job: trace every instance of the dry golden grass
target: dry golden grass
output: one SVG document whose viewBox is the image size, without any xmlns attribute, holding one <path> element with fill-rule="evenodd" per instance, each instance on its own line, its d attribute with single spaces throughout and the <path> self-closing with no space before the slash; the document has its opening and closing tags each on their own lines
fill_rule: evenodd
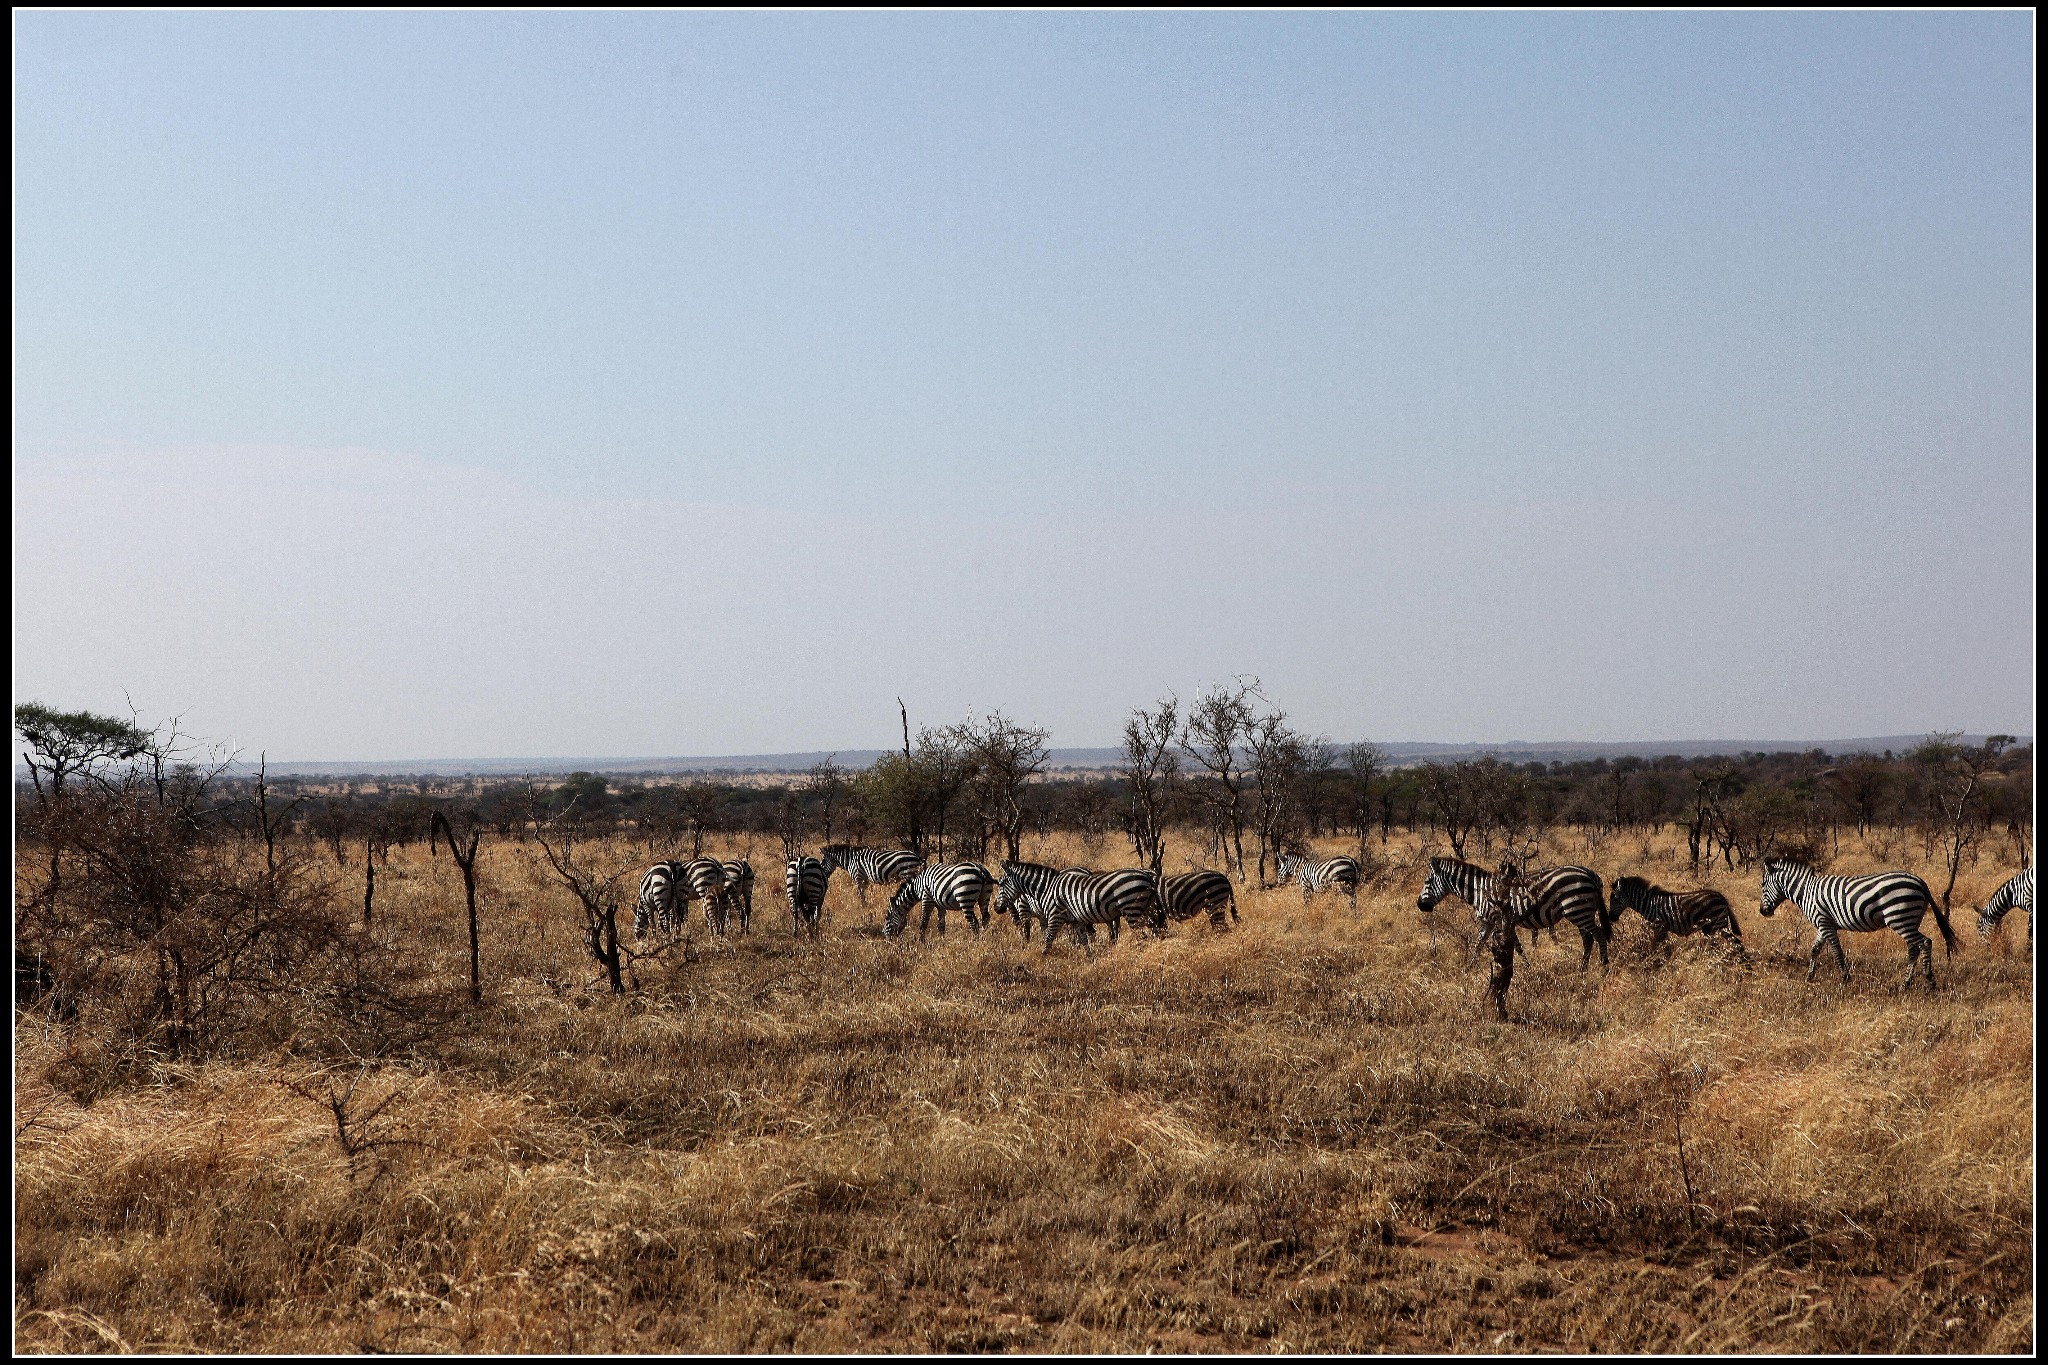
<svg viewBox="0 0 2048 1365">
<path fill-rule="evenodd" d="M 2016 922 L 1990 947 L 1959 914 L 1965 952 L 1938 964 L 1939 994 L 1899 993 L 1905 953 L 1889 934 L 1850 939 L 1854 983 L 1805 982 L 1801 922 L 1757 918 L 1755 873 L 1720 874 L 1758 964 L 1746 972 L 1692 940 L 1651 962 L 1640 921 L 1622 921 L 1612 971 L 1580 975 L 1576 942 L 1535 944 L 1495 1025 L 1463 906 L 1417 916 L 1420 852 L 1412 843 L 1357 909 L 1288 888 L 1242 894 L 1243 924 L 1221 936 L 1199 921 L 1095 951 L 1022 945 L 1006 922 L 978 941 L 958 923 L 926 944 L 878 942 L 836 878 L 822 944 L 793 941 L 766 854 L 754 934 L 714 947 L 698 922 L 692 952 L 638 965 L 633 994 L 611 998 L 580 951 L 573 905 L 506 844 L 485 855 L 487 1004 L 412 1053 L 360 1064 L 303 1050 L 161 1070 L 152 1085 L 114 1085 L 90 1032 L 16 1016 L 16 1349 L 380 1350 L 2031 1350 L 2033 994 Z M 381 875 L 379 932 L 436 961 L 456 993 L 467 962 L 456 873 L 411 849 Z M 1668 839 L 1550 854 L 1684 886 Z M 1117 847 L 1065 839 L 1026 854 L 1113 866 Z M 1967 871 L 1957 902 L 1981 900 L 2004 874 L 1988 863 Z"/>
</svg>

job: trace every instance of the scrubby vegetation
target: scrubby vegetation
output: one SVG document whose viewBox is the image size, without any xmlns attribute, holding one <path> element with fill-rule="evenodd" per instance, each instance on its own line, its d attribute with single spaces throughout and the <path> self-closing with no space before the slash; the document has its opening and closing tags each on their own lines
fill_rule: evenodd
<svg viewBox="0 0 2048 1365">
<path fill-rule="evenodd" d="M 772 890 L 781 844 L 773 832 L 705 830 L 703 848 L 766 868 L 754 934 L 661 947 L 625 939 L 617 994 L 591 951 L 589 907 L 522 827 L 476 844 L 480 1002 L 473 1004 L 466 882 L 445 841 L 333 845 L 279 794 L 165 780 L 131 755 L 51 804 L 25 803 L 17 865 L 16 1011 L 16 1348 L 24 1350 L 2002 1350 L 2032 1349 L 2033 998 L 2019 924 L 1938 964 L 1939 992 L 1899 992 L 1904 948 L 1888 933 L 1851 938 L 1852 984 L 1807 980 L 1799 921 L 1755 917 L 1757 872 L 1737 853 L 1694 866 L 1684 826 L 1529 825 L 1507 834 L 1552 860 L 1726 892 L 1757 962 L 1748 970 L 1696 940 L 1652 954 L 1640 920 L 1619 921 L 1613 970 L 1580 973 L 1578 944 L 1533 943 L 1497 1025 L 1464 907 L 1418 916 L 1413 900 L 1442 830 L 1366 827 L 1372 880 L 1357 904 L 1244 882 L 1239 926 L 1223 934 L 1198 921 L 1094 951 L 1022 943 L 1013 928 L 885 943 L 843 879 L 834 879 L 822 942 L 796 940 Z M 1833 871 L 1909 866 L 1940 888 L 1948 863 L 1934 823 L 1894 840 L 1879 823 L 1826 831 Z M 593 873 L 643 864 L 649 830 L 569 817 L 549 837 Z M 1024 857 L 1109 867 L 1133 860 L 1128 832 L 1022 831 Z M 2009 873 L 1991 826 L 1959 858 L 1955 904 L 1976 904 Z M 1204 858 L 1212 826 L 1166 826 L 1167 870 Z M 1356 851 L 1358 833 L 1323 831 L 1318 850 Z"/>
</svg>

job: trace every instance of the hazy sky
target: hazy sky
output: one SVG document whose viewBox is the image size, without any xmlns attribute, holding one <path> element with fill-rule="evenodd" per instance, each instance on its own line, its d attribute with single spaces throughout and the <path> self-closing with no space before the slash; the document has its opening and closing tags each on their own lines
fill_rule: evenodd
<svg viewBox="0 0 2048 1365">
<path fill-rule="evenodd" d="M 14 692 L 60 705 L 186 714 L 189 728 L 293 759 L 722 753 L 888 745 L 899 693 L 922 724 L 998 706 L 1072 746 L 1111 743 L 1130 706 L 1248 672 L 1308 730 L 1400 740 L 1840 737 L 1956 728 L 2034 732 L 2033 21 L 2029 14 L 18 15 L 15 21 Z"/>
</svg>

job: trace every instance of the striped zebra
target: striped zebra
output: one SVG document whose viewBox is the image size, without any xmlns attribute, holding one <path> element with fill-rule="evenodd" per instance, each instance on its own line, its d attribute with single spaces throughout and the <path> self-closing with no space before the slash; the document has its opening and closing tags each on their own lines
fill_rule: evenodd
<svg viewBox="0 0 2048 1365">
<path fill-rule="evenodd" d="M 786 865 L 785 888 L 791 911 L 793 932 L 800 937 L 807 932 L 815 939 L 820 934 L 820 918 L 832 869 L 820 859 L 804 855 L 788 860 Z"/>
<path fill-rule="evenodd" d="M 1765 859 L 1762 873 L 1760 914 L 1770 918 L 1782 902 L 1790 901 L 1804 913 L 1817 934 L 1809 955 L 1808 981 L 1815 977 L 1823 948 L 1832 948 L 1845 985 L 1850 978 L 1846 958 L 1838 936 L 1840 931 L 1869 932 L 1888 927 L 1907 941 L 1909 955 L 1905 984 L 1910 987 L 1916 966 L 1922 967 L 1930 991 L 1935 988 L 1931 942 L 1919 929 L 1924 914 L 1931 910 L 1950 954 L 1959 947 L 1945 911 L 1920 877 L 1904 871 L 1889 871 L 1858 877 L 1829 876 L 1791 860 Z"/>
<path fill-rule="evenodd" d="M 723 936 L 727 931 L 730 909 L 725 866 L 716 859 L 698 858 L 683 866 L 681 881 L 677 888 L 684 912 L 690 899 L 703 901 L 706 924 L 715 936 Z"/>
<path fill-rule="evenodd" d="M 755 877 L 749 861 L 744 859 L 724 861 L 720 864 L 725 876 L 729 904 L 736 910 L 740 932 L 751 933 L 752 897 Z"/>
<path fill-rule="evenodd" d="M 1006 863 L 995 894 L 993 913 L 1007 913 L 1028 942 L 1033 922 L 1046 920 L 1046 897 L 1052 884 L 1062 874 L 1061 869 L 1030 862 L 1019 861 Z"/>
<path fill-rule="evenodd" d="M 1582 972 L 1589 967 L 1591 953 L 1597 944 L 1604 967 L 1608 965 L 1609 924 L 1601 879 L 1585 867 L 1569 865 L 1520 875 L 1521 886 L 1508 897 L 1517 905 L 1516 924 L 1532 930 L 1554 927 L 1560 920 L 1569 920 L 1582 936 Z M 1417 901 L 1418 910 L 1429 914 L 1446 895 L 1460 898 L 1481 912 L 1483 897 L 1490 894 L 1495 876 L 1484 868 L 1449 856 L 1430 859 L 1430 874 Z"/>
<path fill-rule="evenodd" d="M 1745 958 L 1738 921 L 1726 896 L 1712 889 L 1698 889 L 1681 893 L 1668 891 L 1639 876 L 1622 876 L 1610 885 L 1608 930 L 1625 909 L 1634 909 L 1652 926 L 1652 950 L 1660 947 L 1669 935 L 1713 934 L 1730 940 L 1737 954 Z"/>
<path fill-rule="evenodd" d="M 1043 912 L 1045 927 L 1044 951 L 1050 951 L 1060 926 L 1070 926 L 1092 957 L 1093 926 L 1106 923 L 1112 943 L 1117 940 L 1123 920 L 1163 929 L 1165 914 L 1157 880 L 1149 870 L 1127 869 L 1096 873 L 1077 869 L 1062 872 L 1036 900 Z"/>
<path fill-rule="evenodd" d="M 636 939 L 645 937 L 650 928 L 664 937 L 680 929 L 682 902 L 688 898 L 684 873 L 685 864 L 678 861 L 662 861 L 651 866 L 643 876 L 635 906 L 633 926 Z M 677 893 L 680 886 L 684 891 L 680 901 Z"/>
<path fill-rule="evenodd" d="M 703 900 L 707 924 L 715 935 L 725 933 L 728 910 L 726 871 L 724 865 L 706 857 L 687 862 L 672 860 L 654 864 L 643 876 L 635 910 L 634 929 L 636 937 L 643 937 L 650 926 L 666 936 L 682 930 L 690 900 Z"/>
<path fill-rule="evenodd" d="M 873 884 L 900 883 L 924 867 L 923 860 L 910 850 L 891 850 L 831 843 L 820 852 L 827 868 L 848 870 L 861 904 L 865 906 L 868 887 Z"/>
<path fill-rule="evenodd" d="M 930 927 L 933 910 L 937 908 L 939 933 L 943 934 L 947 908 L 959 908 L 978 936 L 987 907 L 997 879 L 980 863 L 964 862 L 923 869 L 902 883 L 889 901 L 882 936 L 893 939 L 903 933 L 912 906 L 921 903 L 924 907 L 920 930 L 921 941 Z"/>
<path fill-rule="evenodd" d="M 1223 930 L 1229 928 L 1229 921 L 1239 919 L 1232 884 L 1222 872 L 1200 870 L 1158 878 L 1158 892 L 1165 918 L 1170 921 L 1187 919 L 1207 911 L 1213 928 Z"/>
<path fill-rule="evenodd" d="M 1335 889 L 1342 891 L 1355 909 L 1362 878 L 1362 867 L 1356 858 L 1342 856 L 1320 861 L 1308 855 L 1280 854 L 1277 861 L 1277 876 L 1280 881 L 1293 880 L 1299 883 L 1305 903 L 1317 891 Z"/>
<path fill-rule="evenodd" d="M 1978 912 L 1978 928 L 1980 935 L 1987 937 L 1993 933 L 2004 916 L 2013 909 L 2023 910 L 2027 916 L 2027 945 L 2030 951 L 2033 943 L 2034 868 L 2029 867 L 2006 881 Z"/>
</svg>

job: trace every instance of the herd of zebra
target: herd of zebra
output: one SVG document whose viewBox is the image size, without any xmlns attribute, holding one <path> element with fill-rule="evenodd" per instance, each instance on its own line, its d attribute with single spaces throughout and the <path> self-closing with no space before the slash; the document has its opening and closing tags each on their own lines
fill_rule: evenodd
<svg viewBox="0 0 2048 1365">
<path fill-rule="evenodd" d="M 1206 869 L 1170 876 L 1143 869 L 1100 871 L 1010 861 L 999 876 L 977 861 L 928 866 L 912 851 L 836 845 L 786 862 L 785 888 L 794 934 L 816 937 L 831 873 L 845 869 L 864 905 L 869 886 L 894 884 L 881 930 L 886 939 L 903 934 L 912 910 L 921 906 L 920 939 L 929 931 L 935 910 L 943 934 L 947 910 L 960 910 L 976 934 L 1005 912 L 1027 940 L 1038 926 L 1047 952 L 1063 927 L 1087 949 L 1100 925 L 1114 942 L 1124 921 L 1162 931 L 1170 922 L 1206 913 L 1218 930 L 1239 917 L 1230 878 Z M 1467 902 L 1479 920 L 1482 942 L 1495 942 L 1504 973 L 1511 974 L 1518 929 L 1537 931 L 1568 923 L 1582 936 L 1582 971 L 1597 947 L 1604 968 L 1614 925 L 1624 911 L 1633 910 L 1649 924 L 1654 949 L 1671 935 L 1720 936 L 1745 960 L 1739 923 L 1726 896 L 1712 889 L 1670 892 L 1639 876 L 1621 876 L 1607 886 L 1588 868 L 1572 865 L 1526 872 L 1508 866 L 1497 872 L 1456 858 L 1435 857 L 1416 905 L 1427 914 L 1449 896 Z M 1907 986 L 1918 970 L 1933 988 L 1932 943 L 1919 929 L 1930 911 L 1950 952 L 1957 944 L 1945 910 L 1922 879 L 1902 870 L 1852 877 L 1826 875 L 1790 859 L 1763 861 L 1759 914 L 1769 918 L 1782 902 L 1794 903 L 1815 930 L 1807 977 L 1813 979 L 1824 951 L 1831 950 L 1845 982 L 1850 972 L 1838 934 L 1890 928 L 1908 945 Z M 735 913 L 742 933 L 751 929 L 754 872 L 746 859 L 657 862 L 643 875 L 633 923 L 636 937 L 681 932 L 690 901 L 702 901 L 709 931 L 724 936 Z M 1320 891 L 1339 891 L 1356 904 L 1363 871 L 1357 858 L 1281 855 L 1278 876 L 1299 886 L 1305 900 Z M 2030 867 L 2004 883 L 1979 912 L 1979 934 L 1989 935 L 2012 908 L 2026 911 L 2031 949 L 2034 870 Z M 1497 977 L 1496 998 L 1505 992 L 1505 979 Z"/>
<path fill-rule="evenodd" d="M 904 933 L 912 909 L 922 906 L 919 938 L 926 936 L 935 911 L 943 934 L 947 910 L 960 910 L 976 934 L 1005 912 L 1027 940 L 1039 926 L 1048 952 L 1062 927 L 1089 949 L 1098 924 L 1115 941 L 1125 921 L 1161 930 L 1169 923 L 1206 913 L 1219 930 L 1239 917 L 1231 879 L 1215 870 L 1165 875 L 1135 868 L 1100 872 L 1080 867 L 1058 868 L 1022 861 L 1006 863 L 999 877 L 977 861 L 928 866 L 912 851 L 830 845 L 818 856 L 800 855 L 787 859 L 784 884 L 793 934 L 816 937 L 831 873 L 846 870 L 864 904 L 869 886 L 895 884 L 881 928 L 886 939 Z M 699 859 L 656 863 L 643 875 L 634 915 L 634 935 L 680 933 L 691 901 L 702 902 L 706 925 L 714 936 L 725 935 L 736 917 L 742 933 L 751 929 L 753 870 L 747 860 Z M 1355 902 L 1362 880 L 1361 865 L 1352 857 L 1319 859 L 1282 855 L 1278 875 L 1298 884 L 1305 899 L 1325 889 L 1339 891 Z"/>
</svg>

